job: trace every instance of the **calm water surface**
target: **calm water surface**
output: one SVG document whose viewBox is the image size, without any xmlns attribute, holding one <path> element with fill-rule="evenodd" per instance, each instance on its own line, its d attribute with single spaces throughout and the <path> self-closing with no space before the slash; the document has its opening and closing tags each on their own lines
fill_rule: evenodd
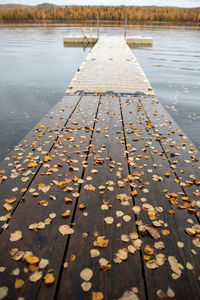
<svg viewBox="0 0 200 300">
<path fill-rule="evenodd" d="M 90 50 L 89 48 L 64 48 L 63 43 L 63 35 L 82 35 L 81 25 L 0 25 L 0 70 L 1 74 L 0 81 L 0 159 L 4 157 L 12 147 L 18 143 L 25 135 L 51 108 L 63 95 L 75 72 Z M 176 120 L 179 125 L 196 145 L 200 145 L 200 44 L 200 32 L 198 28 L 185 27 L 132 25 L 128 26 L 127 35 L 135 35 L 152 36 L 154 40 L 153 47 L 136 48 L 132 50 L 142 66 L 158 98 Z M 101 26 L 100 35 L 116 35 L 123 36 L 124 30 L 122 26 L 116 25 Z"/>
</svg>

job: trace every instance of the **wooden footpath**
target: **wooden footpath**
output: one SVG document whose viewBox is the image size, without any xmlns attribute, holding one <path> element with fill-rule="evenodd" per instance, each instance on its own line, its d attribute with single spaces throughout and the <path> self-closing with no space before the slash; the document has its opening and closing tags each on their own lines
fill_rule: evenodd
<svg viewBox="0 0 200 300">
<path fill-rule="evenodd" d="M 0 254 L 0 299 L 94 299 L 124 299 L 200 299 L 200 261 L 199 257 L 200 239 L 199 211 L 200 205 L 200 162 L 200 154 L 155 97 L 142 94 L 95 93 L 78 93 L 68 94 L 47 114 L 0 165 Z"/>
</svg>

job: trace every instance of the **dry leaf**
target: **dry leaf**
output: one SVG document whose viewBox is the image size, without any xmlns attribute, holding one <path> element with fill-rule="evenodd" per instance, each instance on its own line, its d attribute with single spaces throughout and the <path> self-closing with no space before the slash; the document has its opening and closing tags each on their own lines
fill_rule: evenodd
<svg viewBox="0 0 200 300">
<path fill-rule="evenodd" d="M 125 215 L 124 214 L 123 219 L 125 222 L 129 222 L 131 220 L 131 216 L 127 215 Z"/>
<path fill-rule="evenodd" d="M 189 270 L 193 270 L 194 268 L 191 263 L 187 262 L 186 264 L 186 268 Z"/>
<path fill-rule="evenodd" d="M 172 270 L 175 274 L 177 276 L 173 276 L 174 279 L 178 279 L 181 275 L 182 271 L 184 268 L 180 263 L 178 263 L 177 259 L 173 256 L 169 256 L 168 259 L 170 265 Z"/>
<path fill-rule="evenodd" d="M 35 264 L 39 262 L 39 258 L 35 256 L 30 255 L 30 257 L 29 255 L 26 259 L 27 263 L 31 264 Z"/>
<path fill-rule="evenodd" d="M 42 277 L 43 275 L 41 271 L 35 271 L 29 278 L 29 279 L 31 282 L 35 282 L 39 281 Z"/>
<path fill-rule="evenodd" d="M 108 217 L 104 218 L 104 219 L 107 224 L 112 224 L 114 221 L 115 220 L 111 217 Z"/>
<path fill-rule="evenodd" d="M 132 208 L 132 209 L 135 214 L 139 214 L 141 210 L 140 206 L 135 206 L 133 207 Z"/>
<path fill-rule="evenodd" d="M 39 268 L 43 269 L 44 268 L 49 264 L 49 260 L 47 259 L 42 258 L 39 263 Z"/>
<path fill-rule="evenodd" d="M 80 273 L 80 277 L 85 281 L 90 281 L 90 279 L 91 279 L 93 275 L 93 271 L 91 269 L 87 268 L 83 269 Z"/>
<path fill-rule="evenodd" d="M 91 249 L 90 251 L 90 255 L 92 258 L 97 257 L 100 255 L 100 251 L 96 249 Z"/>
<path fill-rule="evenodd" d="M 15 202 L 16 201 L 16 197 L 14 197 L 7 199 L 7 198 L 3 200 L 7 203 L 10 204 L 11 204 Z"/>
<path fill-rule="evenodd" d="M 122 211 L 116 211 L 116 216 L 119 217 L 123 216 L 124 214 L 124 212 Z"/>
<path fill-rule="evenodd" d="M 168 297 L 173 298 L 175 295 L 174 291 L 169 287 L 168 288 L 167 293 Z"/>
<path fill-rule="evenodd" d="M 164 249 L 164 243 L 161 241 L 157 242 L 155 242 L 154 246 L 155 248 L 160 250 L 163 249 Z"/>
<path fill-rule="evenodd" d="M 102 248 L 108 247 L 107 246 L 109 242 L 110 241 L 105 239 L 104 240 L 105 236 L 99 236 L 98 238 L 97 236 L 97 240 L 94 242 L 94 246 L 98 246 Z"/>
<path fill-rule="evenodd" d="M 47 273 L 44 277 L 45 282 L 48 286 L 48 284 L 52 284 L 55 280 L 55 279 L 52 273 Z"/>
<path fill-rule="evenodd" d="M 120 300 L 139 300 L 138 296 L 137 296 L 133 290 L 127 290 L 128 291 L 125 291 L 121 298 L 118 299 Z"/>
<path fill-rule="evenodd" d="M 46 185 L 43 183 L 39 183 L 38 186 L 38 190 L 40 190 L 45 193 L 47 193 L 49 190 L 51 186 L 50 185 Z"/>
<path fill-rule="evenodd" d="M 0 272 L 4 272 L 6 269 L 6 267 L 0 267 Z"/>
<path fill-rule="evenodd" d="M 118 181 L 117 184 L 119 188 L 123 188 L 125 185 L 126 184 L 122 181 Z"/>
<path fill-rule="evenodd" d="M 20 274 L 20 270 L 21 269 L 18 268 L 14 269 L 11 273 L 11 275 L 18 276 Z"/>
<path fill-rule="evenodd" d="M 15 282 L 15 286 L 14 284 L 15 288 L 15 289 L 19 289 L 22 288 L 25 282 L 21 279 L 16 279 Z"/>
<path fill-rule="evenodd" d="M 178 240 L 177 245 L 179 248 L 184 248 L 184 243 L 179 241 Z"/>
<path fill-rule="evenodd" d="M 12 242 L 17 241 L 21 239 L 22 239 L 22 232 L 20 231 L 16 231 L 12 233 L 10 233 L 10 241 Z"/>
<path fill-rule="evenodd" d="M 122 234 L 121 236 L 121 240 L 125 242 L 129 242 L 130 240 L 130 238 L 128 234 Z"/>
<path fill-rule="evenodd" d="M 145 228 L 151 236 L 155 239 L 159 239 L 160 237 L 160 235 L 158 231 L 156 231 L 158 230 L 149 226 L 145 225 Z"/>
<path fill-rule="evenodd" d="M 64 235 L 69 234 L 73 234 L 74 233 L 74 229 L 67 225 L 61 225 L 59 228 L 60 233 L 64 236 Z"/>
<path fill-rule="evenodd" d="M 104 296 L 102 292 L 92 292 L 92 300 L 101 300 L 105 297 Z"/>
<path fill-rule="evenodd" d="M 0 287 L 0 300 L 4 299 L 7 295 L 8 293 L 8 287 L 7 286 L 4 286 Z"/>
<path fill-rule="evenodd" d="M 82 290 L 85 292 L 87 292 L 91 289 L 92 285 L 91 282 L 89 282 L 83 281 L 85 282 L 81 283 Z"/>
</svg>

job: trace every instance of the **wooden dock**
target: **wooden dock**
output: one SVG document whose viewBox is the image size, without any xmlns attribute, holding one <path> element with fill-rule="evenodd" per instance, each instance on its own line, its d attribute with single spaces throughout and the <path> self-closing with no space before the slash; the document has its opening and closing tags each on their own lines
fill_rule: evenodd
<svg viewBox="0 0 200 300">
<path fill-rule="evenodd" d="M 119 37 L 105 37 L 99 39 L 97 44 L 95 45 L 78 70 L 75 75 L 66 92 L 70 93 L 78 91 L 93 92 L 103 92 L 130 93 L 142 92 L 150 95 L 154 95 L 152 88 L 144 72 L 124 39 Z"/>
<path fill-rule="evenodd" d="M 137 61 L 127 60 L 125 78 L 132 72 L 128 67 L 136 66 L 135 70 L 146 83 L 140 86 L 141 90 L 134 93 L 136 85 L 133 79 L 129 90 L 125 93 L 113 85 L 113 93 L 107 93 L 116 75 L 117 69 L 110 80 L 106 91 L 90 90 L 95 84 L 88 79 L 88 91 L 80 92 L 84 88 L 81 79 L 85 77 L 85 70 L 100 50 L 99 41 L 89 55 L 79 72 L 80 85 L 71 85 L 75 93 L 67 93 L 63 98 L 35 127 L 0 165 L 0 193 L 1 197 L 0 216 L 1 229 L 0 234 L 0 299 L 108 299 L 198 299 L 200 295 L 200 261 L 199 257 L 200 239 L 199 211 L 200 205 L 199 175 L 200 169 L 200 156 L 197 150 L 153 95 L 147 95 L 151 86 Z M 129 51 L 120 41 L 123 51 Z M 108 69 L 111 75 L 113 65 Z M 122 74 L 119 69 L 119 82 Z M 112 54 L 107 50 L 107 56 Z"/>
</svg>

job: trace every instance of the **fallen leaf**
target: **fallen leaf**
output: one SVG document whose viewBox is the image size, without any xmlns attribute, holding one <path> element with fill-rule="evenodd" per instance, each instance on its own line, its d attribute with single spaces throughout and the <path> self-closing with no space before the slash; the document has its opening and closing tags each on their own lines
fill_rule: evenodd
<svg viewBox="0 0 200 300">
<path fill-rule="evenodd" d="M 100 255 L 100 251 L 96 249 L 91 249 L 90 251 L 90 255 L 92 258 L 97 257 Z"/>
<path fill-rule="evenodd" d="M 7 199 L 7 198 L 3 200 L 7 203 L 10 204 L 11 204 L 15 202 L 16 202 L 16 197 L 14 197 Z"/>
<path fill-rule="evenodd" d="M 20 231 L 16 231 L 12 233 L 10 233 L 10 239 L 8 239 L 12 242 L 17 241 L 21 239 L 22 239 L 22 232 Z"/>
<path fill-rule="evenodd" d="M 55 280 L 55 279 L 52 273 L 47 273 L 44 277 L 45 282 L 48 286 L 48 284 L 52 284 Z"/>
<path fill-rule="evenodd" d="M 123 188 L 125 185 L 126 184 L 122 181 L 118 181 L 117 184 L 119 188 Z"/>
<path fill-rule="evenodd" d="M 99 236 L 98 238 L 97 236 L 97 240 L 94 242 L 94 246 L 98 246 L 102 248 L 108 247 L 107 246 L 109 242 L 110 241 L 103 238 L 106 236 Z"/>
<path fill-rule="evenodd" d="M 14 269 L 11 273 L 11 275 L 18 276 L 20 274 L 20 270 L 21 269 L 18 268 Z"/>
<path fill-rule="evenodd" d="M 167 295 L 168 297 L 173 298 L 175 295 L 174 291 L 169 287 L 168 286 Z"/>
<path fill-rule="evenodd" d="M 178 279 L 181 276 L 182 272 L 182 270 L 185 268 L 179 263 L 178 263 L 177 259 L 173 256 L 169 256 L 168 259 L 168 261 L 170 265 L 172 270 L 175 274 L 177 276 L 173 276 L 174 279 Z"/>
<path fill-rule="evenodd" d="M 92 300 L 101 300 L 105 297 L 104 296 L 102 292 L 92 292 Z"/>
<path fill-rule="evenodd" d="M 155 239 L 159 239 L 160 237 L 160 235 L 158 231 L 156 231 L 158 230 L 149 226 L 145 225 L 145 228 L 151 236 Z"/>
<path fill-rule="evenodd" d="M 108 224 L 112 224 L 114 221 L 115 220 L 111 217 L 108 217 L 104 218 L 104 221 Z"/>
<path fill-rule="evenodd" d="M 64 235 L 69 234 L 73 234 L 74 233 L 74 229 L 67 225 L 61 225 L 59 228 L 60 233 L 64 236 Z"/>
<path fill-rule="evenodd" d="M 0 272 L 4 272 L 6 269 L 6 267 L 0 267 Z"/>
<path fill-rule="evenodd" d="M 0 287 L 0 300 L 4 299 L 7 295 L 8 293 L 8 287 L 7 286 L 4 286 Z"/>
<path fill-rule="evenodd" d="M 91 289 L 92 285 L 91 282 L 89 282 L 83 281 L 85 282 L 81 283 L 82 290 L 85 292 L 87 292 Z"/>
<path fill-rule="evenodd" d="M 41 271 L 35 271 L 29 278 L 29 279 L 31 282 L 35 282 L 39 281 L 42 277 L 43 275 Z"/>
<path fill-rule="evenodd" d="M 39 263 L 39 268 L 43 269 L 44 268 L 49 264 L 49 260 L 47 259 L 42 258 Z"/>
<path fill-rule="evenodd" d="M 21 279 L 16 279 L 15 282 L 14 287 L 15 285 L 15 289 L 19 289 L 23 287 L 24 283 L 25 282 Z"/>
<path fill-rule="evenodd" d="M 83 269 L 80 273 L 80 277 L 85 281 L 90 281 L 90 279 L 91 279 L 93 275 L 93 271 L 91 269 L 87 268 Z"/>
<path fill-rule="evenodd" d="M 119 217 L 123 216 L 124 214 L 124 212 L 122 211 L 116 211 L 116 216 Z"/>
<path fill-rule="evenodd" d="M 124 292 L 122 296 L 122 297 L 119 298 L 119 300 L 139 300 L 138 296 L 137 296 L 133 290 L 128 290 Z"/>
<path fill-rule="evenodd" d="M 186 264 L 186 268 L 189 270 L 193 270 L 194 268 L 191 263 L 187 262 Z"/>
<path fill-rule="evenodd" d="M 125 215 L 124 214 L 123 219 L 125 222 L 129 222 L 131 220 L 131 216 L 127 215 Z"/>
<path fill-rule="evenodd" d="M 29 255 L 26 259 L 27 263 L 31 264 L 35 264 L 39 262 L 39 258 L 35 256 L 30 255 L 30 257 Z"/>
<path fill-rule="evenodd" d="M 40 190 L 45 193 L 48 192 L 51 186 L 50 185 L 46 185 L 43 183 L 39 183 L 38 186 L 38 190 Z"/>
</svg>

